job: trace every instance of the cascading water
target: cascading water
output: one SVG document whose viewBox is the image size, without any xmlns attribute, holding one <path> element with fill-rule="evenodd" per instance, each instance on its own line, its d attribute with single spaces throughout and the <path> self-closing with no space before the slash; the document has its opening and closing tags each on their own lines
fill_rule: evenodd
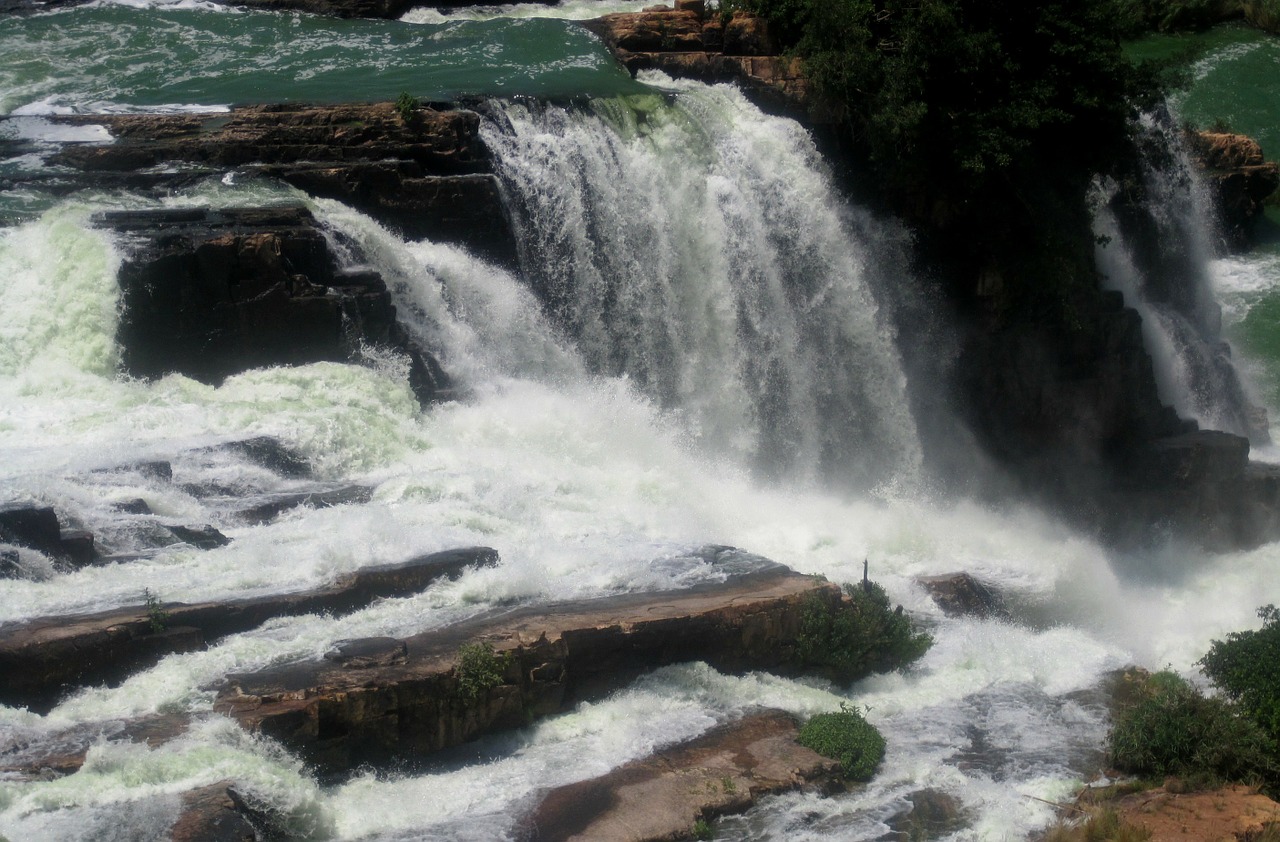
<svg viewBox="0 0 1280 842">
<path fill-rule="evenodd" d="M 1126 579 L 1101 548 L 1031 510 L 997 512 L 960 500 L 857 493 L 922 467 L 887 309 L 871 294 L 895 269 L 890 254 L 834 196 L 810 143 L 793 123 L 764 116 L 733 91 L 685 84 L 659 97 L 570 108 L 496 106 L 486 127 L 526 240 L 522 278 L 453 247 L 405 240 L 345 206 L 255 184 L 214 183 L 162 200 L 169 206 L 255 205 L 304 200 L 354 262 L 368 262 L 392 284 L 403 319 L 463 385 L 460 399 L 420 412 L 395 359 L 245 372 L 214 388 L 174 375 L 149 383 L 116 376 L 114 276 L 125 249 L 89 223 L 92 211 L 157 204 L 125 193 L 73 198 L 0 234 L 0 497 L 46 502 L 119 549 L 130 549 L 130 522 L 114 504 L 142 497 L 158 522 L 212 523 L 233 542 L 205 552 L 180 543 L 119 563 L 69 572 L 24 549 L 28 579 L 0 579 L 0 622 L 137 603 L 144 588 L 168 601 L 245 596 L 317 586 L 355 569 L 477 543 L 497 548 L 502 564 L 340 617 L 290 617 L 165 660 L 119 685 L 77 690 L 44 715 L 0 706 L 0 757 L 59 745 L 68 729 L 102 734 L 78 773 L 24 781 L 0 771 L 0 834 L 14 842 L 163 839 L 189 790 L 228 779 L 302 838 L 349 840 L 512 840 L 520 818 L 545 787 L 591 777 L 764 705 L 803 715 L 859 704 L 888 738 L 887 761 L 867 788 L 839 796 L 787 795 L 718 825 L 718 838 L 745 840 L 881 839 L 913 793 L 928 789 L 956 799 L 958 840 L 1019 839 L 1053 821 L 1051 807 L 1097 766 L 1108 714 L 1096 689 L 1105 673 L 1131 662 L 1189 670 L 1212 638 L 1251 625 L 1257 603 L 1280 602 L 1275 546 L 1219 557 L 1172 549 L 1155 580 Z M 481 744 L 456 761 L 320 785 L 299 760 L 211 712 L 214 688 L 225 675 L 320 656 L 343 638 L 413 635 L 498 606 L 688 586 L 724 575 L 690 550 L 709 542 L 741 546 L 804 572 L 852 582 L 869 557 L 872 573 L 937 639 L 914 669 L 842 687 L 759 674 L 726 677 L 698 663 L 663 668 L 606 699 Z M 120 99 L 102 107 L 179 102 L 210 107 L 262 95 L 249 89 L 157 80 L 126 52 L 133 26 L 170 48 L 220 42 L 232 13 L 204 9 L 136 10 L 98 5 L 53 16 L 75 54 L 106 21 L 121 48 L 94 67 L 91 91 L 75 80 L 27 79 L 1 107 Z M 232 454 L 209 458 L 200 447 L 255 435 L 275 435 L 311 459 L 322 478 L 373 485 L 369 503 L 293 511 L 269 525 L 244 525 L 225 504 L 187 489 L 212 484 L 247 494 L 288 488 L 288 482 Z M 319 45 L 367 61 L 387 26 L 389 51 L 409 37 L 395 25 L 253 15 L 267 48 L 246 42 L 191 59 L 212 79 L 224 76 L 218 62 L 288 64 Z M 964 569 L 1006 594 L 1013 620 L 946 618 L 913 580 Z M 194 723 L 184 736 L 158 747 L 107 740 L 123 720 L 160 713 L 188 714 Z M 574 55 L 538 59 L 611 78 L 600 49 L 543 21 L 535 29 Z M 529 29 L 497 21 L 443 31 L 470 43 L 492 29 L 506 48 L 523 48 Z M 145 459 L 170 459 L 175 479 L 162 483 L 127 467 Z M 54 23 L 0 20 L 0 46 Z M 462 48 L 478 75 L 488 55 Z M 827 459 L 840 489 L 819 483 Z M 158 82 L 141 94 L 125 80 Z M 787 480 L 762 482 L 761 466 Z"/>
<path fill-rule="evenodd" d="M 522 269 L 595 372 L 629 378 L 664 407 L 683 413 L 706 447 L 753 460 L 768 474 L 808 479 L 821 476 L 857 488 L 912 485 L 922 459 L 906 397 L 906 384 L 887 321 L 882 315 L 870 283 L 881 255 L 850 237 L 849 210 L 832 188 L 812 141 L 795 122 L 761 115 L 734 89 L 686 86 L 670 106 L 657 95 L 594 102 L 589 108 L 568 109 L 537 104 L 514 104 L 498 110 L 483 132 L 515 212 L 522 249 Z"/>
<path fill-rule="evenodd" d="M 1270 441 L 1266 425 L 1240 378 L 1222 334 L 1221 311 L 1214 295 L 1211 279 L 1212 246 L 1210 233 L 1216 228 L 1203 187 L 1198 183 L 1179 132 L 1167 115 L 1147 115 L 1141 120 L 1139 147 L 1143 153 L 1141 202 L 1122 194 L 1121 186 L 1108 178 L 1094 184 L 1094 228 L 1099 240 L 1096 259 L 1108 285 L 1124 293 L 1126 302 L 1142 314 L 1144 342 L 1152 354 L 1161 399 L 1175 407 L 1181 416 L 1197 420 L 1201 427 L 1245 435 L 1259 445 Z"/>
</svg>

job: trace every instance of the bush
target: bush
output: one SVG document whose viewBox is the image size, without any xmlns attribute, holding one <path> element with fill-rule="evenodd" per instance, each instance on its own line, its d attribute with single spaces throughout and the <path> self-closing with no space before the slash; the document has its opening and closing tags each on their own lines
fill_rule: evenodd
<svg viewBox="0 0 1280 842">
<path fill-rule="evenodd" d="M 855 709 L 842 703 L 840 712 L 819 714 L 814 716 L 800 729 L 798 742 L 823 756 L 840 761 L 842 774 L 850 780 L 867 781 L 872 777 L 883 758 L 886 744 L 882 734 Z"/>
<path fill-rule="evenodd" d="M 1219 781 L 1275 780 L 1274 743 L 1268 735 L 1228 700 L 1206 696 L 1188 682 L 1169 671 L 1150 675 L 1137 700 L 1118 714 L 1109 737 L 1110 760 L 1118 769 L 1135 774 L 1159 777 L 1170 775 L 1197 778 L 1209 777 Z"/>
<path fill-rule="evenodd" d="M 1272 740 L 1280 743 L 1280 611 L 1272 604 L 1258 609 L 1258 616 L 1264 621 L 1260 630 L 1229 633 L 1225 641 L 1213 641 L 1209 650 L 1199 663 L 1206 675 L 1229 698 L 1238 704 L 1243 712 L 1267 732 Z"/>
<path fill-rule="evenodd" d="M 1104 808 L 1090 813 L 1084 821 L 1072 824 L 1063 823 L 1049 831 L 1043 838 L 1043 842 L 1144 842 L 1152 837 L 1152 832 L 1143 827 L 1123 821 L 1114 809 Z"/>
<path fill-rule="evenodd" d="M 398 96 L 395 102 L 395 109 L 401 118 L 403 122 L 409 122 L 420 104 L 418 99 L 406 91 L 402 91 Z"/>
<path fill-rule="evenodd" d="M 458 696 L 468 703 L 475 703 L 491 689 L 503 683 L 505 670 L 510 658 L 509 653 L 500 657 L 496 655 L 491 645 L 487 643 L 471 643 L 460 648 L 456 672 Z"/>
<path fill-rule="evenodd" d="M 833 680 L 852 681 L 874 672 L 884 672 L 903 667 L 920 658 L 932 644 L 932 638 L 927 633 L 917 633 L 899 605 L 895 611 L 883 587 L 871 581 L 856 585 L 846 584 L 844 590 L 849 599 L 835 607 L 816 593 L 808 597 L 803 613 L 798 641 L 798 653 L 802 662 L 821 671 Z"/>
</svg>

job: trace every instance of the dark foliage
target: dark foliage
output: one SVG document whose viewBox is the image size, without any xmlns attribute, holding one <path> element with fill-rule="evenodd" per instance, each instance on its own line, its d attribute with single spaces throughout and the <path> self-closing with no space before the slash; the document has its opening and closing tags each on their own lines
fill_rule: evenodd
<svg viewBox="0 0 1280 842">
<path fill-rule="evenodd" d="M 799 743 L 826 757 L 840 761 L 844 777 L 856 781 L 866 781 L 872 777 L 884 756 L 886 745 L 884 738 L 856 709 L 842 704 L 840 712 L 819 714 L 814 716 L 801 728 L 798 739 Z"/>
<path fill-rule="evenodd" d="M 1239 704 L 1241 710 L 1269 734 L 1273 741 L 1280 741 L 1280 611 L 1273 604 L 1259 608 L 1258 615 L 1264 621 L 1261 630 L 1229 633 L 1225 641 L 1213 641 L 1209 651 L 1199 663 L 1206 675 L 1231 699 Z"/>
<path fill-rule="evenodd" d="M 848 600 L 835 608 L 816 595 L 810 596 L 804 610 L 798 643 L 799 655 L 803 661 L 839 681 L 852 681 L 874 672 L 883 672 L 904 667 L 921 657 L 933 642 L 929 635 L 916 632 L 900 607 L 894 609 L 884 589 L 873 581 L 844 587 Z"/>
</svg>

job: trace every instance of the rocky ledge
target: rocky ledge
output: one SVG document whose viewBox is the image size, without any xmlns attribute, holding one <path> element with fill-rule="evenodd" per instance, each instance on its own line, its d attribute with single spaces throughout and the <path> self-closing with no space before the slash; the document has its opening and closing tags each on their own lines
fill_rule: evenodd
<svg viewBox="0 0 1280 842">
<path fill-rule="evenodd" d="M 397 564 L 371 566 L 343 576 L 330 585 L 312 590 L 241 600 L 189 604 L 153 602 L 97 614 L 67 617 L 48 617 L 0 627 L 0 672 L 7 678 L 0 688 L 0 703 L 25 706 L 38 711 L 48 710 L 66 690 L 94 683 L 118 681 L 137 670 L 149 667 L 168 654 L 201 649 L 216 638 L 252 629 L 273 618 L 323 612 L 348 613 L 381 598 L 417 593 L 439 579 L 457 577 L 465 567 L 497 564 L 497 553 L 485 547 L 444 551 Z"/>
<path fill-rule="evenodd" d="M 798 727 L 790 715 L 779 711 L 766 711 L 714 729 L 698 739 L 659 751 L 647 758 L 629 763 L 603 776 L 558 788 L 547 794 L 525 823 L 524 841 L 532 842 L 654 842 L 691 837 L 696 822 L 745 811 L 764 796 L 804 787 L 823 787 L 834 782 L 839 764 L 797 744 Z"/>
<path fill-rule="evenodd" d="M 799 59 L 781 55 L 764 19 L 740 10 L 726 19 L 717 13 L 706 14 L 703 0 L 677 0 L 675 9 L 660 7 L 637 13 L 615 13 L 582 23 L 601 37 L 617 58 L 633 74 L 654 68 L 677 78 L 689 78 L 709 83 L 735 82 L 744 87 L 763 110 L 820 122 L 830 118 L 815 100 Z"/>
<path fill-rule="evenodd" d="M 616 689 L 643 672 L 665 664 L 701 660 L 730 673 L 757 668 L 792 675 L 808 669 L 798 645 L 806 612 L 854 610 L 836 585 L 769 563 L 735 573 L 726 581 L 679 591 L 623 595 L 591 600 L 499 611 L 409 638 L 360 641 L 338 649 L 324 659 L 229 678 L 214 707 L 252 730 L 278 740 L 326 773 L 342 773 L 363 764 L 416 759 L 495 731 L 516 727 Z M 741 568 L 743 555 L 731 550 L 713 550 L 715 562 Z"/>
<path fill-rule="evenodd" d="M 122 310 L 117 333 L 125 372 L 146 379 L 175 372 L 216 385 L 228 376 L 257 367 L 360 360 L 368 347 L 389 348 L 407 359 L 409 384 L 424 405 L 448 395 L 449 381 L 436 359 L 409 336 L 399 322 L 385 281 L 374 271 L 340 269 L 324 235 L 310 212 L 298 206 L 254 209 L 125 211 L 100 214 L 98 224 L 124 234 L 129 255 L 118 275 Z"/>
<path fill-rule="evenodd" d="M 1187 136 L 1192 154 L 1213 194 L 1223 225 L 1223 234 L 1232 248 L 1240 248 L 1248 244 L 1253 223 L 1262 210 L 1262 203 L 1280 187 L 1280 165 L 1265 160 L 1262 148 L 1255 140 L 1243 135 L 1213 132 L 1190 132 Z"/>
<path fill-rule="evenodd" d="M 103 138 L 45 146 L 22 140 L 0 141 L 0 153 L 41 153 L 49 163 L 71 167 L 75 172 L 22 177 L 23 183 L 59 193 L 91 187 L 162 188 L 212 176 L 237 178 L 260 177 L 276 178 L 314 196 L 336 199 L 369 214 L 411 237 L 451 242 L 500 261 L 514 261 L 514 244 L 486 147 L 479 137 L 479 115 L 463 109 L 373 103 L 319 106 L 292 104 L 245 106 L 226 113 L 186 114 L 61 115 L 38 118 L 64 126 L 102 127 Z M 0 117 L 0 126 L 11 122 L 14 130 L 0 134 L 24 137 L 22 121 L 36 118 Z"/>
</svg>

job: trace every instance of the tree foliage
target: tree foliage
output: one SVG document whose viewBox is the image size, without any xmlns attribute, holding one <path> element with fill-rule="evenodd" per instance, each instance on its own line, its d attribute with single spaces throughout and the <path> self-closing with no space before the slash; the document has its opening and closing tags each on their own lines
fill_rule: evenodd
<svg viewBox="0 0 1280 842">
<path fill-rule="evenodd" d="M 834 606 L 815 594 L 808 597 L 802 616 L 800 633 L 797 640 L 800 659 L 838 681 L 852 681 L 874 672 L 883 672 L 904 667 L 920 658 L 932 644 L 932 638 L 926 633 L 917 632 L 900 607 L 895 610 L 884 589 L 873 581 L 844 586 L 847 599 Z"/>
<path fill-rule="evenodd" d="M 1208 652 L 1199 663 L 1210 680 L 1231 699 L 1239 704 L 1244 713 L 1265 730 L 1273 741 L 1280 741 L 1280 610 L 1273 605 L 1266 605 L 1258 610 L 1258 615 L 1263 621 L 1262 629 L 1229 633 L 1224 641 L 1213 641 Z"/>
</svg>

